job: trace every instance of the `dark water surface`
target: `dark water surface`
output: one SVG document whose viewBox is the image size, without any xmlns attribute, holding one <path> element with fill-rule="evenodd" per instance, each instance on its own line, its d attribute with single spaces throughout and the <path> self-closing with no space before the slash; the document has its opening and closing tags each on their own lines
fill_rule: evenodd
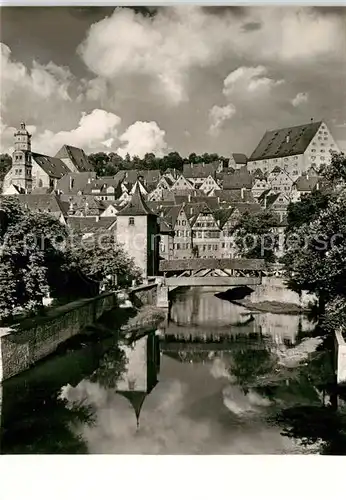
<svg viewBox="0 0 346 500">
<path fill-rule="evenodd" d="M 169 322 L 160 329 L 141 338 L 130 346 L 111 338 L 97 341 L 83 340 L 44 361 L 31 370 L 4 383 L 1 389 L 1 453 L 116 453 L 177 454 L 248 454 L 343 453 L 344 426 L 330 406 L 328 387 L 332 372 L 329 356 L 323 351 L 314 353 L 311 359 L 297 367 L 295 360 L 299 353 L 299 344 L 305 336 L 314 336 L 313 327 L 305 318 L 265 313 L 251 314 L 244 308 L 216 298 L 213 292 L 198 289 L 177 296 L 171 310 Z M 111 318 L 107 326 L 112 329 Z"/>
</svg>

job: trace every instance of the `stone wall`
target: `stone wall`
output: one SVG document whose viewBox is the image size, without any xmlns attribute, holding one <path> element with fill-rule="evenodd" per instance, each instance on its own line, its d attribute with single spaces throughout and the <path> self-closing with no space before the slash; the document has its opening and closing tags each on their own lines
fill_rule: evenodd
<svg viewBox="0 0 346 500">
<path fill-rule="evenodd" d="M 0 382 L 13 376 L 27 369 L 36 362 L 54 352 L 59 344 L 76 335 L 85 327 L 92 324 L 104 313 L 115 307 L 116 301 L 114 292 L 107 292 L 96 297 L 77 301 L 49 310 L 45 316 L 25 320 L 19 324 L 6 328 L 0 328 Z"/>
<path fill-rule="evenodd" d="M 140 307 L 146 305 L 152 305 L 156 306 L 157 300 L 157 283 L 149 283 L 151 284 L 142 285 L 135 288 L 130 291 L 129 295 L 130 299 L 135 307 Z"/>
</svg>

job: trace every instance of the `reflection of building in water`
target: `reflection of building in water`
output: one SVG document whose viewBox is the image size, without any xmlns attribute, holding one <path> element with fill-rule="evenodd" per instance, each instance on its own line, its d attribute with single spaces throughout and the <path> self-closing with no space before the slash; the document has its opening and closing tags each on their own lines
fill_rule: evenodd
<svg viewBox="0 0 346 500">
<path fill-rule="evenodd" d="M 178 297 L 176 302 L 172 306 L 170 316 L 172 322 L 168 326 L 168 330 L 173 327 L 175 335 L 179 329 L 184 329 L 190 334 L 196 334 L 200 335 L 200 329 L 204 328 L 210 333 L 224 335 L 223 331 L 225 327 L 229 329 L 229 332 L 248 334 L 257 332 L 269 337 L 277 344 L 289 343 L 293 345 L 296 341 L 296 337 L 299 330 L 307 332 L 312 330 L 314 325 L 305 319 L 297 315 L 278 314 L 253 312 L 253 322 L 247 322 L 250 315 L 250 311 L 239 305 L 215 297 L 213 292 L 203 292 L 199 289 L 193 289 L 182 296 L 183 306 Z"/>
<path fill-rule="evenodd" d="M 178 296 L 172 305 L 170 313 L 170 319 L 178 324 L 200 324 L 213 326 L 218 325 L 227 325 L 243 321 L 246 314 L 246 309 L 236 304 L 223 300 L 218 299 L 214 294 L 219 291 L 216 287 L 214 292 L 203 292 L 203 289 L 195 288 L 184 294 L 181 298 Z"/>
<path fill-rule="evenodd" d="M 149 395 L 158 382 L 158 376 L 160 365 L 160 354 L 158 337 L 153 333 L 141 338 L 130 345 L 128 345 L 124 348 L 126 356 L 128 360 L 124 375 L 117 385 L 117 393 L 126 397 L 131 404 L 135 412 L 137 424 L 138 428 L 141 408 L 147 395 Z"/>
</svg>

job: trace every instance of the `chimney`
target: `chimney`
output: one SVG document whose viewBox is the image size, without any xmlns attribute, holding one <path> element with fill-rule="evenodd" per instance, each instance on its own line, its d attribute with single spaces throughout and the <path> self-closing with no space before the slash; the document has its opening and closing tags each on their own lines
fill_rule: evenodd
<svg viewBox="0 0 346 500">
<path fill-rule="evenodd" d="M 317 182 L 315 188 L 318 192 L 320 190 L 320 186 L 319 182 Z"/>
<path fill-rule="evenodd" d="M 189 194 L 188 197 L 188 201 L 190 204 L 191 200 L 191 194 Z"/>
<path fill-rule="evenodd" d="M 217 197 L 217 203 L 220 204 L 220 197 Z"/>
<path fill-rule="evenodd" d="M 96 215 L 95 218 L 96 222 L 99 222 L 100 217 L 98 216 L 100 215 Z"/>
<path fill-rule="evenodd" d="M 309 178 L 309 174 L 307 171 L 306 176 L 307 181 Z"/>
<path fill-rule="evenodd" d="M 241 189 L 241 199 L 244 200 L 245 198 L 245 192 L 246 190 L 243 186 Z"/>
<path fill-rule="evenodd" d="M 287 134 L 286 139 L 286 143 L 289 143 L 290 141 L 290 136 L 291 135 Z"/>
<path fill-rule="evenodd" d="M 91 179 L 89 176 L 88 179 L 87 183 L 90 184 L 91 183 Z"/>
<path fill-rule="evenodd" d="M 267 207 L 267 195 L 265 195 L 264 198 L 264 205 L 263 206 L 265 210 Z"/>
</svg>

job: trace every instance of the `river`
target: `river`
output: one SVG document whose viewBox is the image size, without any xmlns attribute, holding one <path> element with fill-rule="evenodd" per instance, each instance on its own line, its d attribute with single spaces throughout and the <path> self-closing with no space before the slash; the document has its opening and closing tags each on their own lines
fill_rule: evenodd
<svg viewBox="0 0 346 500">
<path fill-rule="evenodd" d="M 215 291 L 192 289 L 176 295 L 168 321 L 158 330 L 140 338 L 130 346 L 110 338 L 103 340 L 78 339 L 29 371 L 4 382 L 1 388 L 1 453 L 71 453 L 208 454 L 262 454 L 331 453 L 340 448 L 340 437 L 345 429 L 327 430 L 321 424 L 334 416 L 329 407 L 327 380 L 331 372 L 330 360 L 324 351 L 314 354 L 314 359 L 297 367 L 290 353 L 295 352 L 299 359 L 302 338 L 314 336 L 313 325 L 304 317 L 264 313 L 251 314 L 246 308 L 215 297 Z M 108 319 L 108 328 L 112 329 L 112 319 Z"/>
</svg>

